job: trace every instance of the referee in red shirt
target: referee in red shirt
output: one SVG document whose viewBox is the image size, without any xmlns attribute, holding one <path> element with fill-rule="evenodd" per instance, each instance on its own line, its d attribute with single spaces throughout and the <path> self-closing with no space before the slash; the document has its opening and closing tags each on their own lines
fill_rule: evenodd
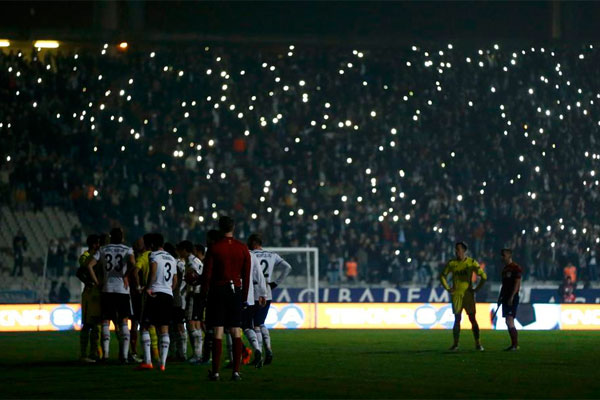
<svg viewBox="0 0 600 400">
<path fill-rule="evenodd" d="M 519 303 L 519 292 L 521 284 L 522 274 L 522 268 L 512 260 L 512 249 L 505 248 L 501 250 L 501 255 L 504 266 L 502 273 L 502 285 L 500 295 L 502 306 L 503 317 L 505 318 L 511 340 L 511 346 L 505 349 L 507 351 L 515 351 L 519 349 L 518 342 L 518 334 L 514 323 Z"/>
<path fill-rule="evenodd" d="M 212 370 L 209 374 L 209 380 L 219 380 L 219 373 L 224 327 L 229 327 L 233 340 L 233 369 L 232 380 L 241 380 L 239 372 L 242 353 L 241 328 L 240 330 L 242 309 L 246 304 L 249 286 L 251 259 L 249 251 L 246 245 L 233 238 L 234 220 L 226 215 L 219 219 L 219 229 L 224 236 L 209 247 L 205 260 L 201 290 L 201 299 L 207 299 L 206 324 L 214 328 L 214 337 L 212 349 Z"/>
</svg>

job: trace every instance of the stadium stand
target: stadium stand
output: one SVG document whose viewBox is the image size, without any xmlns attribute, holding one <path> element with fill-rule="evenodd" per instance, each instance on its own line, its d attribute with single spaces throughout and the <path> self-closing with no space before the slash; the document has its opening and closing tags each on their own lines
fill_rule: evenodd
<svg viewBox="0 0 600 400">
<path fill-rule="evenodd" d="M 161 230 L 170 238 L 200 240 L 219 214 L 227 213 L 240 221 L 238 234 L 241 238 L 258 229 L 273 246 L 318 246 L 322 252 L 321 268 L 328 266 L 330 256 L 356 260 L 358 281 L 436 285 L 439 266 L 452 256 L 454 240 L 466 240 L 473 256 L 484 262 L 492 280 L 498 280 L 498 249 L 506 245 L 515 247 L 515 256 L 527 269 L 526 280 L 562 280 L 563 267 L 571 262 L 578 268 L 581 280 L 597 282 L 597 273 L 588 269 L 591 251 L 598 251 L 600 231 L 597 165 L 600 160 L 597 139 L 599 124 L 598 51 L 591 46 L 554 48 L 506 48 L 492 44 L 481 49 L 441 44 L 395 49 L 306 48 L 267 46 L 205 46 L 118 51 L 114 44 L 78 51 L 46 51 L 29 55 L 14 51 L 0 55 L 0 132 L 3 266 L 15 231 L 21 228 L 32 246 L 31 256 L 39 260 L 49 239 L 63 237 L 78 220 L 59 210 L 75 211 L 86 231 L 106 231 L 111 224 L 122 223 L 130 240 L 148 231 Z"/>
</svg>

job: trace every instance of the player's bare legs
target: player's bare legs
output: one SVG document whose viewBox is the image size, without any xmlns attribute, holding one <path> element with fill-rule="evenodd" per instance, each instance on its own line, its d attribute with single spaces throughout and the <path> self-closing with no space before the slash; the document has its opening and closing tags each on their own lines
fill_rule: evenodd
<svg viewBox="0 0 600 400">
<path fill-rule="evenodd" d="M 518 333 L 514 323 L 514 317 L 512 316 L 507 316 L 506 318 L 506 322 L 511 340 L 511 346 L 506 349 L 508 351 L 513 351 L 518 349 Z"/>
<path fill-rule="evenodd" d="M 475 346 L 477 350 L 482 351 L 483 351 L 483 348 L 480 342 L 480 329 L 478 324 L 476 320 L 475 314 L 468 314 L 469 319 L 471 323 L 472 330 L 475 342 Z"/>
<path fill-rule="evenodd" d="M 454 342 L 452 346 L 449 350 L 454 351 L 458 349 L 459 343 L 460 334 L 461 314 L 459 313 L 460 314 L 455 314 L 455 319 L 453 327 L 453 336 Z"/>
</svg>

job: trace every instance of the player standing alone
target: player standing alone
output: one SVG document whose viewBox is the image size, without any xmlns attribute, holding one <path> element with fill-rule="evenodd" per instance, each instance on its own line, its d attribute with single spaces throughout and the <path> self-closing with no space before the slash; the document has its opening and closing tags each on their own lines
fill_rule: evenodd
<svg viewBox="0 0 600 400">
<path fill-rule="evenodd" d="M 453 328 L 453 334 L 454 342 L 450 350 L 454 351 L 458 350 L 459 339 L 460 335 L 460 328 L 462 309 L 466 311 L 472 326 L 472 330 L 474 337 L 476 350 L 483 351 L 484 349 L 480 342 L 480 332 L 478 324 L 475 317 L 476 310 L 475 301 L 475 294 L 483 285 L 487 279 L 487 276 L 476 261 L 470 257 L 466 257 L 467 245 L 463 242 L 458 242 L 455 246 L 455 250 L 456 258 L 449 261 L 440 276 L 440 281 L 444 288 L 450 292 L 451 296 L 453 312 L 455 316 L 455 320 Z M 473 289 L 471 281 L 474 273 L 481 277 L 477 286 Z M 448 274 L 452 274 L 452 287 L 450 287 L 447 281 Z"/>
<path fill-rule="evenodd" d="M 272 362 L 273 356 L 269 331 L 265 324 L 265 322 L 272 299 L 272 290 L 281 284 L 291 271 L 292 267 L 280 256 L 273 252 L 267 251 L 262 249 L 262 238 L 260 234 L 254 233 L 248 239 L 249 247 L 252 253 L 257 258 L 260 267 L 267 283 L 267 289 L 266 306 L 256 310 L 254 321 L 254 325 L 259 344 L 262 346 L 263 340 L 265 345 L 265 357 L 264 364 L 267 365 Z M 274 279 L 274 271 L 277 269 L 282 269 L 278 277 Z"/>
<path fill-rule="evenodd" d="M 206 316 L 208 325 L 214 328 L 212 370 L 209 375 L 209 380 L 218 380 L 222 347 L 222 340 L 225 327 L 229 327 L 233 342 L 233 367 L 232 380 L 241 380 L 239 372 L 242 353 L 242 346 L 240 326 L 243 302 L 247 304 L 251 264 L 250 252 L 244 244 L 233 238 L 234 222 L 231 218 L 224 216 L 219 219 L 219 228 L 224 237 L 208 247 L 201 288 L 201 299 L 205 299 L 208 293 Z"/>
<path fill-rule="evenodd" d="M 512 249 L 501 249 L 501 255 L 504 266 L 502 273 L 502 285 L 500 293 L 500 297 L 502 306 L 503 317 L 505 318 L 511 340 L 511 345 L 504 350 L 509 351 L 514 351 L 519 349 L 518 342 L 518 335 L 517 330 L 514 324 L 514 319 L 516 315 L 519 302 L 519 292 L 521 284 L 522 274 L 522 268 L 512 260 Z"/>
</svg>

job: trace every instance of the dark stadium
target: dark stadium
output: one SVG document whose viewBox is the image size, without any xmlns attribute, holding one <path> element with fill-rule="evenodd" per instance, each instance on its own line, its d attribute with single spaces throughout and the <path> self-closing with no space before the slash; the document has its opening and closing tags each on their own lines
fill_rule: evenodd
<svg viewBox="0 0 600 400">
<path fill-rule="evenodd" d="M 600 39 L 600 3 L 568 1 L 156 1 L 2 1 L 0 11 L 0 399 L 49 398 L 600 398 L 596 360 L 600 343 Z"/>
</svg>

